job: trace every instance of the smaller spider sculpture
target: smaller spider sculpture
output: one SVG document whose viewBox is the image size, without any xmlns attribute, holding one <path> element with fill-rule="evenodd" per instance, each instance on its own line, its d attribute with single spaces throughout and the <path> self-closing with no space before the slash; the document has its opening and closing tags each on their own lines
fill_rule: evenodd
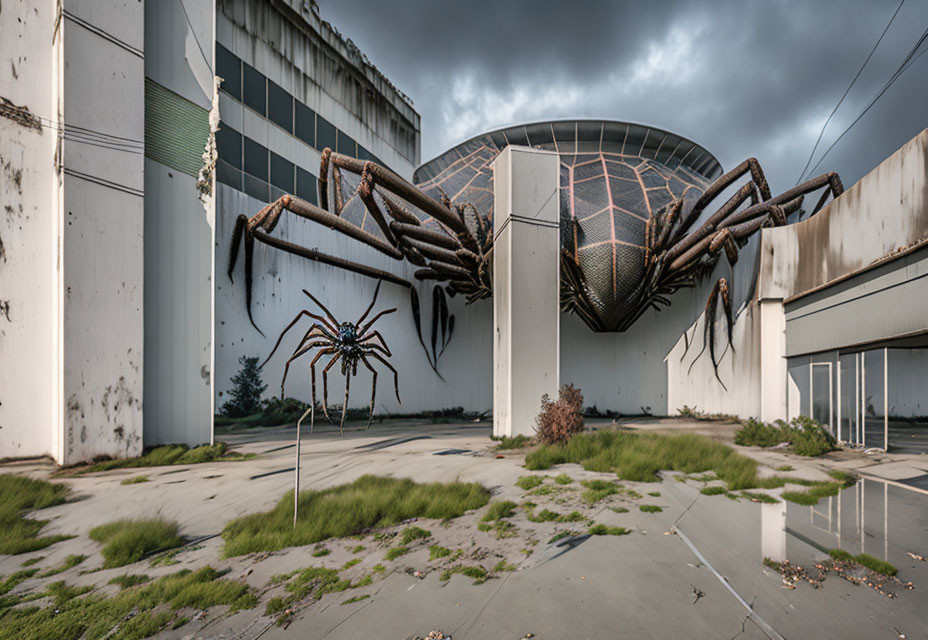
<svg viewBox="0 0 928 640">
<path fill-rule="evenodd" d="M 367 428 L 371 425 L 375 402 L 378 373 L 372 365 L 369 358 L 379 361 L 393 373 L 396 398 L 400 402 L 397 371 L 387 360 L 392 354 L 380 332 L 371 328 L 378 319 L 397 310 L 393 308 L 381 311 L 365 323 L 376 302 L 380 286 L 378 281 L 372 301 L 360 318 L 355 322 L 339 322 L 327 308 L 307 290 L 302 291 L 323 311 L 324 317 L 304 309 L 284 328 L 270 354 L 261 366 L 267 363 L 277 350 L 287 332 L 304 316 L 315 320 L 304 335 L 286 363 L 281 383 L 281 398 L 284 398 L 284 388 L 290 365 L 293 361 L 314 349 L 319 349 L 310 364 L 312 397 L 312 403 L 307 413 L 314 413 L 316 402 L 316 364 L 323 356 L 332 355 L 322 370 L 323 386 L 323 411 L 327 419 L 332 422 L 328 412 L 327 386 L 327 374 L 337 361 L 341 363 L 341 372 L 345 377 L 345 392 L 339 431 L 343 436 L 343 427 L 348 404 L 351 378 L 357 374 L 358 364 L 363 364 L 372 374 L 371 400 Z"/>
</svg>

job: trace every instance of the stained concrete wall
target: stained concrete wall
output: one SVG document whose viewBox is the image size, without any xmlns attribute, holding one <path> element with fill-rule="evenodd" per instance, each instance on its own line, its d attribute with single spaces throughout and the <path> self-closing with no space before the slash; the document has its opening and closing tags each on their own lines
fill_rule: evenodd
<svg viewBox="0 0 928 640">
<path fill-rule="evenodd" d="M 101 455 L 137 456 L 142 450 L 143 252 L 143 157 L 136 147 L 107 148 L 66 138 L 63 142 L 62 232 L 61 293 L 62 298 L 63 436 L 56 457 L 63 465 Z M 64 16 L 59 28 L 63 44 L 62 117 L 67 126 L 77 126 L 124 140 L 140 142 L 144 135 L 143 3 L 110 0 L 96 3 L 64 2 Z"/>
<path fill-rule="evenodd" d="M 7 101 L 47 120 L 37 129 L 0 116 L 0 362 L 0 458 L 42 455 L 53 451 L 53 426 L 56 422 L 59 378 L 56 374 L 58 357 L 57 238 L 60 222 L 57 205 L 59 185 L 55 164 L 57 130 L 47 125 L 55 117 L 58 92 L 56 77 L 59 50 L 50 44 L 55 21 L 55 1 L 4 4 L 0 19 L 0 102 Z M 44 46 L 26 46 L 40 41 Z"/>
<path fill-rule="evenodd" d="M 19 3 L 3 7 L 1 46 L 4 60 L 11 60 L 8 100 L 27 107 L 42 119 L 41 134 L 1 118 L 0 148 L 4 169 L 11 179 L 2 186 L 5 210 L 0 235 L 3 241 L 0 293 L 9 303 L 0 316 L 4 369 L 0 376 L 0 456 L 50 455 L 63 464 L 103 455 L 135 455 L 141 451 L 142 284 L 143 64 L 142 3 L 114 0 L 101 2 Z"/>
</svg>

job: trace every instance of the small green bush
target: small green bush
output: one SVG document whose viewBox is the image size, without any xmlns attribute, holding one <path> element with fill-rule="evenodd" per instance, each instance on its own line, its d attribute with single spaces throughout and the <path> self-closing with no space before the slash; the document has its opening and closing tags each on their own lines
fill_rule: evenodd
<svg viewBox="0 0 928 640">
<path fill-rule="evenodd" d="M 812 419 L 805 416 L 798 416 L 788 423 L 779 420 L 772 424 L 759 421 L 752 418 L 744 422 L 742 428 L 735 434 L 735 444 L 747 446 L 771 447 L 787 441 L 795 454 L 812 457 L 818 456 L 833 450 L 835 446 L 835 438 L 819 423 Z"/>
<path fill-rule="evenodd" d="M 573 479 L 569 475 L 565 474 L 560 474 L 555 477 L 555 483 L 562 485 L 567 485 L 572 483 Z"/>
<path fill-rule="evenodd" d="M 547 445 L 567 442 L 574 435 L 583 431 L 584 427 L 583 412 L 583 397 L 580 390 L 571 385 L 563 385 L 559 390 L 558 399 L 553 402 L 547 394 L 542 397 L 541 404 L 541 412 L 536 419 L 536 433 L 539 440 Z"/>
<path fill-rule="evenodd" d="M 651 513 L 658 513 L 663 511 L 662 507 L 655 505 L 645 504 L 639 506 L 640 512 Z"/>
<path fill-rule="evenodd" d="M 429 560 L 433 560 L 451 555 L 451 550 L 447 548 L 437 544 L 429 546 L 430 556 Z"/>
<path fill-rule="evenodd" d="M 585 480 L 580 483 L 587 489 L 581 495 L 582 499 L 589 504 L 594 504 L 599 501 L 604 499 L 609 496 L 619 493 L 619 485 L 614 482 L 596 479 L 592 480 Z"/>
<path fill-rule="evenodd" d="M 153 553 L 177 547 L 184 543 L 179 533 L 178 523 L 160 518 L 131 520 L 127 519 L 119 520 L 93 528 L 90 532 L 90 538 L 104 545 L 102 552 L 104 559 L 104 568 L 118 567 L 136 562 Z"/>
</svg>

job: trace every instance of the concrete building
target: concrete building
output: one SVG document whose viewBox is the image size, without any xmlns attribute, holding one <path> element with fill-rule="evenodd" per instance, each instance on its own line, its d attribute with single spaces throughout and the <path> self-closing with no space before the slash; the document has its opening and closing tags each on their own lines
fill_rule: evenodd
<svg viewBox="0 0 928 640">
<path fill-rule="evenodd" d="M 497 433 L 531 433 L 532 406 L 563 382 L 583 390 L 586 405 L 605 413 L 672 415 L 683 407 L 771 420 L 811 414 L 847 441 L 878 447 L 927 447 L 928 294 L 928 131 L 922 133 L 809 220 L 760 231 L 747 242 L 733 268 L 723 259 L 705 279 L 672 294 L 670 307 L 647 311 L 624 331 L 595 333 L 577 315 L 556 309 L 560 290 L 557 203 L 564 194 L 556 170 L 538 169 L 558 153 L 627 153 L 689 184 L 708 185 L 723 169 L 708 150 L 668 131 L 620 122 L 580 120 L 519 125 L 485 133 L 420 166 L 419 116 L 411 102 L 305 0 L 204 0 L 73 2 L 4 5 L 0 36 L 0 94 L 0 458 L 50 455 L 63 465 L 100 456 L 132 456 L 156 444 L 212 442 L 214 413 L 224 404 L 241 356 L 267 356 L 286 323 L 313 304 L 300 291 L 308 288 L 340 318 L 354 320 L 366 309 L 377 284 L 372 278 L 255 244 L 252 311 L 257 329 L 248 318 L 242 266 L 227 274 L 233 226 L 239 214 L 251 216 L 287 192 L 315 204 L 323 148 L 384 165 L 406 180 L 424 184 L 482 144 L 503 162 L 475 164 L 495 224 L 494 300 L 447 300 L 455 328 L 434 372 L 415 324 L 408 287 L 384 283 L 376 308 L 398 310 L 378 322 L 399 373 L 399 403 L 387 374 L 378 378 L 377 414 L 407 414 L 458 407 L 477 413 L 495 412 Z M 414 286 L 427 325 L 436 302 L 432 282 L 416 279 L 417 268 L 321 225 L 286 214 L 273 235 L 289 242 L 392 273 Z M 702 349 L 705 300 L 721 275 L 729 279 L 737 312 L 732 348 L 724 351 L 717 376 Z M 269 395 L 276 395 L 293 336 L 262 370 Z M 293 366 L 285 394 L 309 400 L 309 379 L 305 364 Z M 352 386 L 352 407 L 366 406 L 372 377 L 362 368 Z M 330 379 L 330 401 L 342 399 L 341 375 Z"/>
<path fill-rule="evenodd" d="M 410 103 L 352 44 L 320 18 L 316 4 L 306 1 L 193 0 L 76 2 L 66 1 L 5 4 L 0 29 L 0 169 L 0 359 L 0 458 L 49 455 L 63 465 L 102 456 L 132 456 L 157 443 L 211 443 L 215 401 L 231 373 L 216 381 L 217 340 L 228 345 L 237 340 L 235 320 L 222 316 L 225 291 L 217 281 L 216 248 L 229 229 L 227 217 L 255 210 L 284 190 L 315 199 L 314 169 L 324 146 L 380 161 L 409 177 L 419 158 L 419 117 Z M 220 254 L 218 271 L 225 280 L 224 256 Z M 298 282 L 302 273 L 281 273 Z M 220 92 L 213 77 L 224 78 Z"/>
</svg>

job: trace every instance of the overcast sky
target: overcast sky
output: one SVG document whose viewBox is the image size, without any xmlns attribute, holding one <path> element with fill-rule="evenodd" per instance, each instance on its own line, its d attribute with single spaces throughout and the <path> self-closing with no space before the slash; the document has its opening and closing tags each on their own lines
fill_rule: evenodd
<svg viewBox="0 0 928 640">
<path fill-rule="evenodd" d="M 500 126 L 542 119 L 594 117 L 644 123 L 679 133 L 705 146 L 728 169 L 752 154 L 760 160 L 775 192 L 794 185 L 821 127 L 898 6 L 898 0 L 867 2 L 788 1 L 610 2 L 479 0 L 440 2 L 421 0 L 319 0 L 321 16 L 355 42 L 393 83 L 411 97 L 422 118 L 422 161 L 429 159 L 469 137 Z M 836 169 L 847 187 L 928 125 L 928 55 L 923 55 L 829 154 L 816 173 Z M 894 72 L 928 25 L 928 1 L 906 0 L 888 33 L 827 130 L 816 159 L 845 128 Z"/>
</svg>

